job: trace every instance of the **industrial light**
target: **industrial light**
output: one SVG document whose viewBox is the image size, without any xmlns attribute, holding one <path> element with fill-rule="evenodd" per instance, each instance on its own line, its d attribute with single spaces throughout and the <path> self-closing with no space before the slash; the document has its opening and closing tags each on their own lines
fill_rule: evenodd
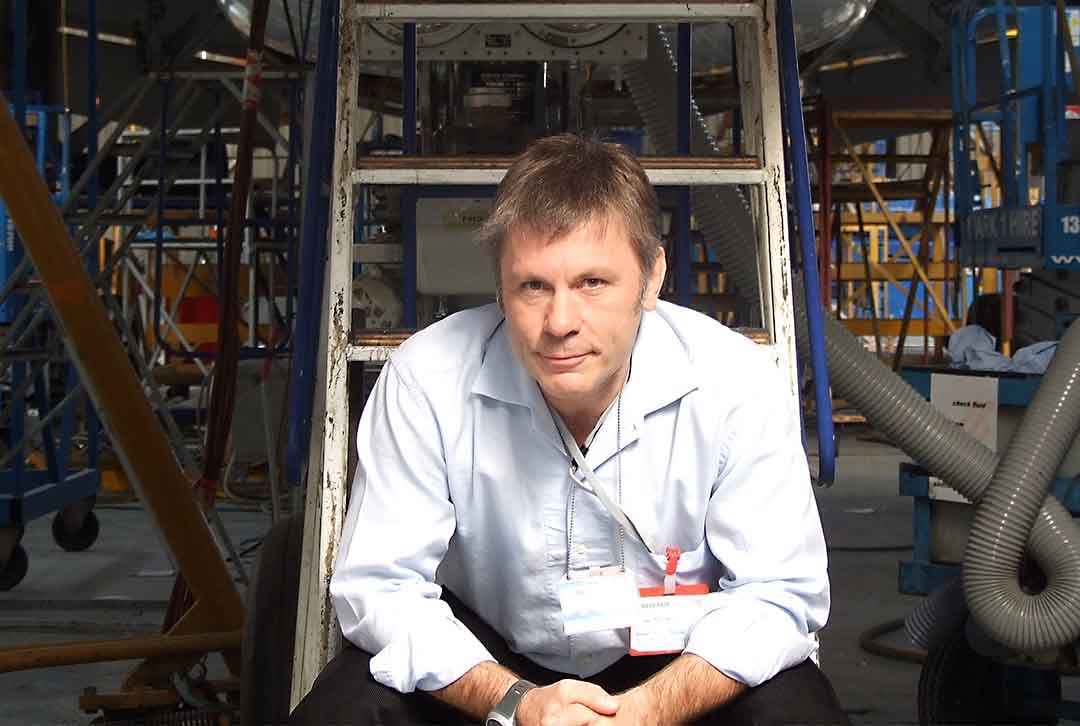
<svg viewBox="0 0 1080 726">
<path fill-rule="evenodd" d="M 895 52 L 869 55 L 847 60 L 838 61 L 822 65 L 818 70 L 824 72 L 844 70 L 854 68 L 886 62 L 901 60 L 905 60 L 909 57 L 907 53 L 900 51 Z"/>
<path fill-rule="evenodd" d="M 118 35 L 110 33 L 99 32 L 98 37 L 99 41 L 119 45 L 132 47 L 136 45 L 135 39 L 130 37 Z M 57 28 L 59 34 L 75 37 L 88 38 L 88 31 L 84 29 L 67 26 L 61 26 Z"/>
<path fill-rule="evenodd" d="M 246 59 L 212 52 L 205 50 L 194 52 L 194 57 L 206 61 L 242 67 L 246 65 Z M 123 46 L 132 47 L 136 46 L 136 40 L 131 37 L 109 33 L 98 32 L 98 41 Z M 58 34 L 87 39 L 89 35 L 86 29 L 69 26 L 58 26 Z"/>
</svg>

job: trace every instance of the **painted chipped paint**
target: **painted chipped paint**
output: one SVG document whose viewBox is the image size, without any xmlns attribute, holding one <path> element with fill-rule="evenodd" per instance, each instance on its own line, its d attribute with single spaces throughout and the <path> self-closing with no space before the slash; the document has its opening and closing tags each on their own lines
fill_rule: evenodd
<svg viewBox="0 0 1080 726">
<path fill-rule="evenodd" d="M 340 11 L 339 59 L 337 85 L 337 120 L 332 178 L 331 261 L 327 270 L 327 286 L 330 309 L 324 334 L 320 366 L 325 386 L 319 402 L 323 409 L 314 411 L 313 418 L 321 444 L 320 470 L 309 475 L 309 482 L 317 481 L 321 484 L 309 496 L 305 517 L 305 570 L 301 571 L 302 603 L 298 609 L 297 634 L 292 700 L 294 706 L 307 693 L 319 672 L 333 655 L 337 645 L 337 624 L 328 592 L 345 506 L 345 482 L 347 471 L 347 370 L 348 334 L 351 324 L 351 261 L 353 225 L 353 191 L 352 179 L 356 91 L 358 79 L 356 26 L 351 20 L 356 4 L 354 0 L 343 0 Z"/>
</svg>

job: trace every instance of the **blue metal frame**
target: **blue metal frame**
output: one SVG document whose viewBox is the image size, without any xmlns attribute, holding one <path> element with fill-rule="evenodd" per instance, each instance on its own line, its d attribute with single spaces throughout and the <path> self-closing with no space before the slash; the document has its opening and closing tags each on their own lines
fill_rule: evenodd
<svg viewBox="0 0 1080 726">
<path fill-rule="evenodd" d="M 336 83 L 338 60 L 338 0 L 321 0 L 319 32 L 312 119 L 310 154 L 303 181 L 303 211 L 300 244 L 299 286 L 292 368 L 289 391 L 289 422 L 284 465 L 285 480 L 295 486 L 302 485 L 309 447 L 324 286 L 326 251 L 330 203 L 322 192 L 323 183 L 330 181 L 336 111 Z"/>
<path fill-rule="evenodd" d="M 990 372 L 984 374 L 974 371 L 965 371 L 928 367 L 904 367 L 901 371 L 902 378 L 926 399 L 930 400 L 931 378 L 934 373 L 973 375 L 982 375 L 998 379 L 998 406 L 1027 407 L 1041 381 L 1041 376 L 1025 374 Z"/>
<path fill-rule="evenodd" d="M 12 84 L 15 119 L 21 130 L 25 133 L 25 121 L 27 86 L 27 10 L 28 4 L 27 0 L 14 0 L 13 12 L 12 69 Z"/>
<path fill-rule="evenodd" d="M 94 159 L 98 152 L 98 134 L 99 130 L 97 106 L 98 95 L 97 91 L 99 34 L 97 10 L 97 0 L 87 0 L 87 29 L 88 33 L 87 56 L 88 93 L 87 106 L 87 161 Z M 88 466 L 92 469 L 97 469 L 100 455 L 100 422 L 89 395 L 83 395 L 86 414 L 85 424 L 87 433 Z M 98 174 L 96 170 L 90 177 L 87 186 L 88 209 L 94 209 L 98 201 Z M 99 268 L 97 250 L 92 248 L 86 259 L 87 271 L 91 280 L 97 278 Z"/>
<path fill-rule="evenodd" d="M 71 400 L 59 415 L 59 438 L 55 432 L 55 422 L 48 425 L 41 434 L 45 468 L 29 467 L 23 455 L 16 456 L 7 468 L 0 471 L 0 527 L 19 526 L 33 519 L 95 494 L 100 486 L 98 423 L 91 407 L 86 408 L 87 466 L 73 471 L 71 465 L 77 401 Z M 33 118 L 35 162 L 44 177 L 49 160 L 55 162 L 56 171 L 54 199 L 61 206 L 70 194 L 70 150 L 71 132 L 70 113 L 62 107 L 26 103 L 25 78 L 21 83 L 17 78 L 13 86 L 23 89 L 11 101 L 13 112 L 20 113 L 24 133 L 28 133 L 26 118 Z M 32 405 L 45 415 L 52 407 L 44 362 L 16 358 L 9 364 L 11 392 L 6 401 L 11 417 L 2 434 L 9 449 L 20 445 L 26 434 L 27 395 L 20 395 L 24 383 L 33 378 Z M 0 200 L 0 229 L 4 230 L 5 248 L 0 255 L 0 276 L 6 279 L 22 258 L 23 252 L 3 204 Z M 0 302 L 0 320 L 9 324 L 27 300 L 25 294 L 12 294 Z M 60 370 L 63 398 L 79 383 L 72 365 L 63 362 Z M 59 137 L 59 158 L 51 158 L 53 150 L 49 142 L 55 128 Z M 96 269 L 96 250 L 91 250 L 86 263 Z"/>
<path fill-rule="evenodd" d="M 51 119 L 55 118 L 60 139 L 60 157 L 57 161 L 57 189 L 54 193 L 54 199 L 60 204 L 67 198 L 70 188 L 70 115 L 63 107 L 23 103 L 24 134 L 29 133 L 25 122 L 26 118 L 33 118 L 34 139 L 33 148 L 37 165 L 43 174 L 52 151 L 48 143 L 51 126 Z M 13 224 L 7 212 L 4 202 L 0 199 L 0 240 L 4 244 L 0 254 L 0 280 L 6 280 L 17 267 L 24 256 Z M 25 294 L 14 292 L 0 301 L 0 323 L 7 324 L 12 322 L 25 300 Z M 13 112 L 19 107 L 12 98 L 10 105 Z"/>
<path fill-rule="evenodd" d="M 165 192 L 165 173 L 168 157 L 168 107 L 172 94 L 172 78 L 164 78 L 161 82 L 161 116 L 158 158 L 158 190 L 155 199 L 157 224 L 153 234 L 154 249 L 153 302 L 153 332 L 154 344 L 167 354 L 182 360 L 214 360 L 217 356 L 217 351 L 181 350 L 173 346 L 162 329 L 162 290 L 165 237 L 165 209 L 172 209 Z M 247 228 L 262 228 L 279 231 L 296 228 L 295 186 L 293 180 L 296 161 L 299 156 L 297 133 L 290 133 L 289 138 L 288 159 L 286 163 L 287 188 L 289 196 L 287 217 L 246 217 L 243 224 Z M 286 295 L 286 310 L 284 320 L 276 309 L 270 292 L 271 307 L 287 334 L 271 346 L 241 346 L 238 353 L 241 360 L 273 358 L 288 352 L 292 345 L 293 299 L 291 294 Z M 224 260 L 226 195 L 224 181 L 228 163 L 224 158 L 216 165 L 217 209 L 216 219 L 187 217 L 185 225 L 217 225 L 217 257 Z M 289 282 L 288 290 L 293 291 L 294 268 L 292 251 L 284 256 L 284 265 Z M 289 117 L 295 125 L 299 116 L 297 100 L 292 97 L 288 104 L 293 116 Z M 216 148 L 224 153 L 221 138 L 221 125 L 219 121 L 214 128 Z M 252 325 L 258 326 L 258 304 L 252 312 Z M 251 264 L 257 265 L 260 251 L 253 250 Z M 291 96 L 296 94 L 294 81 Z M 219 284 L 222 270 L 218 266 Z"/>
<path fill-rule="evenodd" d="M 100 471 L 95 469 L 84 469 L 68 475 L 59 481 L 55 481 L 48 471 L 35 469 L 25 473 L 23 477 L 25 488 L 18 493 L 0 492 L 0 527 L 21 525 L 39 517 L 62 508 L 66 505 L 97 494 L 100 488 Z"/>
<path fill-rule="evenodd" d="M 816 416 L 819 451 L 819 482 L 828 485 L 834 481 L 836 449 L 830 386 L 825 350 L 824 327 L 816 249 L 813 211 L 805 137 L 804 118 L 799 80 L 798 54 L 796 50 L 791 0 L 780 0 L 778 4 L 778 40 L 783 87 L 785 139 L 790 143 L 790 158 L 802 262 L 811 362 L 815 387 Z"/>
<path fill-rule="evenodd" d="M 692 50 L 693 26 L 689 23 L 679 23 L 678 28 L 677 61 L 677 84 L 678 88 L 677 111 L 677 154 L 688 156 L 691 152 L 693 112 L 692 101 Z M 676 266 L 675 272 L 677 301 L 680 305 L 689 306 L 691 289 L 691 210 L 690 189 L 684 186 L 676 188 L 677 209 L 675 218 Z"/>
<path fill-rule="evenodd" d="M 1062 30 L 1058 28 L 1055 0 L 1020 7 L 1002 0 L 992 0 L 971 13 L 962 8 L 953 13 L 950 25 L 953 105 L 957 235 L 959 258 L 964 265 L 1006 268 L 1051 267 L 1080 269 L 1080 204 L 1062 201 L 1058 166 L 1066 159 L 1067 127 L 1065 101 L 1070 92 Z M 1002 130 L 1002 206 L 991 209 L 976 201 L 977 188 L 973 185 L 974 149 L 968 138 L 973 124 L 993 123 Z M 990 103 L 978 97 L 976 52 L 980 24 L 992 19 L 997 38 L 1001 93 Z M 1036 142 L 1043 148 L 1044 184 L 1040 204 L 1028 205 L 1029 173 L 1027 147 Z M 1007 34 L 1010 19 L 1017 24 L 1015 64 Z"/>
<path fill-rule="evenodd" d="M 154 232 L 155 254 L 154 258 L 155 272 L 154 278 L 153 327 L 154 342 L 168 355 L 183 359 L 216 359 L 217 352 L 182 350 L 174 347 L 162 331 L 162 318 L 165 212 L 169 205 L 166 193 L 166 170 L 168 166 L 169 140 L 169 103 L 172 96 L 172 78 L 166 77 L 160 81 L 161 88 L 157 192 L 155 196 L 155 215 L 157 222 Z M 289 327 L 284 338 L 271 346 L 241 346 L 238 352 L 239 358 L 246 360 L 276 357 L 289 351 L 292 336 Z M 226 162 L 222 161 L 217 170 L 218 203 L 217 216 L 213 222 L 218 226 L 217 247 L 218 258 L 223 260 L 225 194 L 223 180 Z M 243 223 L 247 227 L 264 227 L 272 230 L 293 222 L 294 218 L 284 220 L 272 218 L 246 218 Z M 221 124 L 214 126 L 218 151 L 224 148 L 221 144 Z M 184 224 L 211 223 L 209 219 L 188 218 Z M 292 259 L 290 255 L 285 258 L 287 276 L 292 277 L 291 263 Z M 258 325 L 257 311 L 259 306 L 255 305 L 251 325 Z M 253 251 L 252 264 L 256 263 L 258 253 Z M 219 284 L 222 270 L 219 265 Z M 93 264 L 96 272 L 96 259 Z M 297 117 L 293 115 L 294 124 Z"/>
<path fill-rule="evenodd" d="M 87 134 L 87 161 L 91 160 L 97 155 L 98 145 L 97 96 L 98 64 L 98 41 L 97 0 L 87 0 L 87 31 L 88 35 L 87 54 L 87 120 L 86 124 Z M 93 210 L 97 204 L 98 188 L 98 176 L 96 170 L 91 177 L 87 186 L 88 208 Z"/>
</svg>

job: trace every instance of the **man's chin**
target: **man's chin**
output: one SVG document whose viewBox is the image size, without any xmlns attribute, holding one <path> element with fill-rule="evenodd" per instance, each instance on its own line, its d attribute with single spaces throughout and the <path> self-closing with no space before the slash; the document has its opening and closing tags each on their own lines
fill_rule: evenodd
<svg viewBox="0 0 1080 726">
<path fill-rule="evenodd" d="M 584 398 L 588 397 L 592 390 L 589 386 L 583 384 L 579 376 L 572 374 L 546 375 L 538 381 L 545 398 L 552 402 L 579 402 Z"/>
</svg>

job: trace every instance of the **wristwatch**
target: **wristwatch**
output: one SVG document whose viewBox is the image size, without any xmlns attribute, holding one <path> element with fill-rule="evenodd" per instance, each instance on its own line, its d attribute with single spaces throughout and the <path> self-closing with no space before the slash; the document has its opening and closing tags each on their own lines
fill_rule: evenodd
<svg viewBox="0 0 1080 726">
<path fill-rule="evenodd" d="M 534 683 L 521 679 L 511 686 L 498 704 L 486 717 L 485 726 L 515 726 L 515 712 L 522 698 L 526 692 L 536 687 Z"/>
</svg>

